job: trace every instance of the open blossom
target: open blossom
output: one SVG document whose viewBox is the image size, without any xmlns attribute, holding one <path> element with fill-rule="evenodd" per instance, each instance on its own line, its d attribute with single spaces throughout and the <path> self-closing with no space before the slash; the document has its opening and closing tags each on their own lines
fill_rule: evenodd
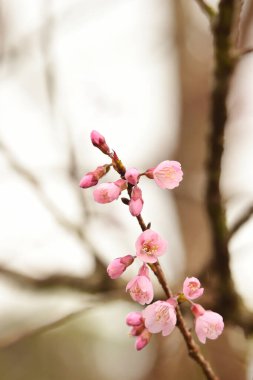
<svg viewBox="0 0 253 380">
<path fill-rule="evenodd" d="M 204 292 L 204 288 L 201 288 L 201 286 L 200 282 L 197 278 L 193 277 L 189 278 L 187 277 L 184 282 L 183 287 L 183 292 L 186 298 L 191 299 L 195 299 L 201 296 L 202 296 L 203 292 Z"/>
<path fill-rule="evenodd" d="M 138 178 L 140 174 L 138 170 L 135 168 L 131 168 L 127 170 L 125 174 L 125 177 L 128 183 L 130 183 L 130 184 L 135 186 L 138 182 Z"/>
<path fill-rule="evenodd" d="M 99 185 L 98 186 L 94 191 L 93 194 L 94 200 L 99 203 L 106 204 L 104 203 L 109 203 L 115 200 L 120 196 L 121 192 L 121 188 L 114 183 L 112 182 L 108 183 L 103 183 Z"/>
<path fill-rule="evenodd" d="M 129 204 L 129 209 L 132 216 L 137 216 L 141 213 L 143 206 L 142 192 L 140 188 L 137 186 L 135 186 L 132 190 L 131 194 L 131 198 Z"/>
<path fill-rule="evenodd" d="M 149 229 L 141 233 L 141 234 L 138 238 L 135 245 L 136 247 L 136 254 L 143 262 L 150 263 L 154 263 L 157 261 L 158 257 L 164 254 L 166 250 L 167 246 L 167 242 L 163 239 L 161 237 L 159 234 Z"/>
<path fill-rule="evenodd" d="M 141 305 L 148 304 L 153 300 L 154 293 L 153 288 L 152 282 L 150 280 L 148 274 L 148 267 L 144 264 L 140 269 L 138 275 L 133 278 L 127 285 L 126 287 L 126 291 L 130 291 L 129 292 L 133 300 L 141 304 Z"/>
<path fill-rule="evenodd" d="M 222 332 L 224 328 L 224 324 L 223 319 L 221 315 L 215 312 L 208 310 L 207 311 L 200 305 L 194 304 L 191 309 L 196 318 L 195 321 L 195 330 L 198 338 L 202 344 L 206 343 L 206 338 L 212 339 L 216 339 Z"/>
<path fill-rule="evenodd" d="M 127 269 L 127 267 L 133 263 L 134 259 L 134 257 L 130 255 L 126 255 L 126 256 L 114 259 L 108 266 L 107 268 L 107 272 L 110 278 L 115 279 L 116 279 L 121 276 L 123 272 Z"/>
<path fill-rule="evenodd" d="M 150 178 L 152 178 L 153 177 L 157 185 L 163 189 L 167 188 L 168 189 L 172 189 L 178 186 L 180 181 L 182 180 L 183 174 L 180 163 L 176 161 L 171 161 L 167 160 L 162 162 L 154 168 L 146 171 L 146 175 Z"/>
<path fill-rule="evenodd" d="M 98 132 L 94 130 L 91 133 L 91 141 L 94 146 L 100 149 L 103 153 L 108 154 L 110 153 L 110 149 L 107 144 L 105 140 L 104 136 L 103 136 Z"/>
<path fill-rule="evenodd" d="M 175 327 L 176 323 L 176 315 L 174 303 L 169 301 L 157 301 L 150 305 L 146 307 L 142 314 L 143 316 L 145 325 L 149 332 L 153 333 L 157 333 L 162 332 L 162 335 L 165 336 L 169 335 Z"/>
<path fill-rule="evenodd" d="M 103 177 L 109 170 L 110 169 L 110 165 L 106 165 L 108 164 L 101 166 L 100 166 L 95 169 L 95 170 L 84 175 L 84 176 L 81 180 L 79 185 L 83 188 L 88 188 L 92 186 L 94 186 L 98 183 L 99 179 Z"/>
</svg>

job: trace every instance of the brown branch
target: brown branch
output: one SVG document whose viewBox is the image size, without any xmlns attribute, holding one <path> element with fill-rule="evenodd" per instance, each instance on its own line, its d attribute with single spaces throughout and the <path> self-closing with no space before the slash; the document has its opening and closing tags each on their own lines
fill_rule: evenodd
<svg viewBox="0 0 253 380">
<path fill-rule="evenodd" d="M 57 223 L 69 233 L 73 233 L 80 240 L 82 244 L 86 244 L 95 258 L 96 262 L 96 273 L 100 272 L 103 276 L 106 268 L 104 263 L 101 259 L 97 251 L 88 238 L 82 225 L 76 224 L 72 222 L 65 217 L 61 211 L 51 200 L 43 190 L 43 186 L 35 176 L 21 164 L 17 161 L 15 157 L 5 144 L 0 140 L 0 148 L 3 152 L 8 162 L 12 169 L 26 181 L 33 189 L 44 206 L 49 210 L 51 214 L 54 218 Z"/>
<path fill-rule="evenodd" d="M 11 336 L 9 336 L 5 338 L 0 338 L 0 348 L 6 348 L 11 346 L 19 342 L 34 336 L 37 336 L 43 333 L 48 332 L 65 324 L 72 321 L 73 320 L 81 315 L 86 311 L 88 311 L 91 307 L 91 306 L 78 309 L 78 310 L 49 322 L 39 327 L 36 327 L 28 331 L 26 331 L 16 334 L 16 333 Z"/>
<path fill-rule="evenodd" d="M 211 23 L 215 18 L 217 13 L 216 12 L 211 6 L 207 4 L 205 0 L 195 0 L 196 2 L 204 13 L 207 15 Z"/>
<path fill-rule="evenodd" d="M 219 185 L 220 184 L 221 164 L 224 148 L 224 133 L 228 115 L 226 105 L 230 82 L 236 66 L 237 60 L 235 60 L 232 51 L 231 41 L 233 28 L 234 15 L 236 0 L 221 0 L 219 4 L 219 11 L 216 22 L 213 28 L 214 40 L 215 58 L 214 85 L 211 102 L 211 128 L 208 143 L 207 178 L 206 201 L 206 205 L 209 217 L 212 237 L 213 257 L 212 267 L 213 273 L 218 279 L 219 289 L 216 293 L 217 297 L 217 308 L 224 318 L 229 320 L 232 312 L 235 313 L 239 310 L 240 298 L 236 292 L 233 283 L 229 263 L 228 236 L 228 232 L 225 215 L 225 211 Z"/>
<path fill-rule="evenodd" d="M 85 277 L 77 277 L 61 274 L 55 274 L 47 276 L 40 278 L 30 276 L 13 270 L 9 268 L 4 266 L 0 266 L 0 275 L 7 278 L 7 279 L 15 282 L 23 287 L 27 287 L 38 290 L 45 290 L 55 288 L 64 288 L 75 291 L 83 292 L 91 294 L 102 293 L 117 289 L 118 289 L 120 285 L 119 282 L 106 281 L 107 276 L 103 276 L 101 280 L 101 276 L 97 276 L 96 273 Z"/>
<path fill-rule="evenodd" d="M 247 209 L 235 223 L 229 231 L 228 236 L 228 240 L 230 240 L 239 229 L 250 219 L 253 214 L 253 206 L 252 206 L 248 209 Z"/>
</svg>

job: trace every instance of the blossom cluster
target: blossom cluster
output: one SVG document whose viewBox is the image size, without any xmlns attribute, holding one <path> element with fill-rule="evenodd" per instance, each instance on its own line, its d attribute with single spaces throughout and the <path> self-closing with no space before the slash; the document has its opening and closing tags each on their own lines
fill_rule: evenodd
<svg viewBox="0 0 253 380">
<path fill-rule="evenodd" d="M 147 226 L 135 241 L 135 255 L 129 254 L 115 259 L 108 265 L 107 272 L 111 279 L 118 279 L 135 260 L 140 260 L 140 266 L 137 275 L 128 282 L 126 290 L 134 301 L 142 305 L 148 305 L 142 312 L 138 311 L 129 313 L 126 318 L 127 325 L 131 327 L 130 335 L 136 338 L 135 346 L 137 350 L 143 349 L 149 342 L 153 334 L 162 332 L 163 337 L 171 334 L 177 324 L 177 312 L 179 303 L 186 302 L 190 304 L 192 313 L 195 319 L 195 331 L 200 342 L 205 343 L 207 338 L 215 339 L 222 333 L 224 325 L 222 316 L 210 310 L 206 310 L 199 304 L 192 302 L 202 295 L 204 291 L 198 279 L 194 277 L 186 278 L 181 291 L 166 300 L 159 300 L 152 303 L 154 296 L 153 286 L 148 272 L 158 263 L 158 258 L 166 252 L 168 242 Z M 154 167 L 141 172 L 135 168 L 125 169 L 115 151 L 111 151 L 104 138 L 98 131 L 92 131 L 91 136 L 92 143 L 111 159 L 111 163 L 100 166 L 84 175 L 80 182 L 80 187 L 87 188 L 98 185 L 93 192 L 94 201 L 102 204 L 111 202 L 118 199 L 125 190 L 129 198 L 121 198 L 123 203 L 127 205 L 132 216 L 139 218 L 144 204 L 142 193 L 139 183 L 142 176 L 153 180 L 161 189 L 173 189 L 178 186 L 183 177 L 183 173 L 179 161 L 164 161 Z M 98 184 L 99 180 L 107 174 L 112 166 L 120 175 L 120 179 L 113 182 L 106 182 Z"/>
</svg>

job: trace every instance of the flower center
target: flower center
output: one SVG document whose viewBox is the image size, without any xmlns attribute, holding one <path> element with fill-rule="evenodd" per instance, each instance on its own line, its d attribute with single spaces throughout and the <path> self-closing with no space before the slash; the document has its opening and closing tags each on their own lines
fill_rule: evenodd
<svg viewBox="0 0 253 380">
<path fill-rule="evenodd" d="M 158 245 L 154 244 L 152 244 L 152 241 L 148 241 L 143 244 L 142 249 L 146 254 L 152 255 L 156 253 L 158 249 Z"/>
<path fill-rule="evenodd" d="M 161 321 L 166 322 L 170 317 L 169 312 L 169 308 L 163 305 L 161 306 L 160 306 L 155 315 L 155 318 L 157 322 L 163 320 Z"/>
</svg>

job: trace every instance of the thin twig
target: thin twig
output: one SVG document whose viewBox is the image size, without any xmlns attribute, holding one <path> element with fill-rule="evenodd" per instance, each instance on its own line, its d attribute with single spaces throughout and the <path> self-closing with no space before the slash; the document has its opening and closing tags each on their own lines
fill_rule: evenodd
<svg viewBox="0 0 253 380">
<path fill-rule="evenodd" d="M 217 13 L 211 6 L 206 3 L 206 1 L 202 0 L 195 0 L 196 2 L 204 13 L 207 15 L 211 23 L 214 19 L 216 17 Z"/>
<path fill-rule="evenodd" d="M 228 240 L 230 240 L 239 229 L 252 217 L 253 213 L 253 206 L 252 206 L 248 209 L 247 209 L 235 223 L 229 231 L 228 236 Z"/>
</svg>

